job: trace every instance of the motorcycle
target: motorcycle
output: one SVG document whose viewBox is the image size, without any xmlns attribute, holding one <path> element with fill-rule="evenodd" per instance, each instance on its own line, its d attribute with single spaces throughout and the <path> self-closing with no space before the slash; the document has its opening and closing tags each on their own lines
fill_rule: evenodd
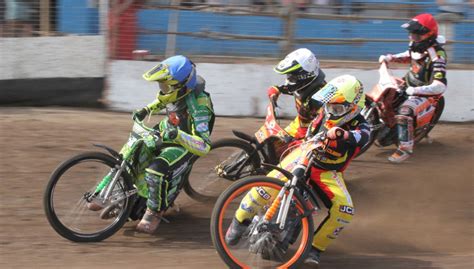
<svg viewBox="0 0 474 269">
<path fill-rule="evenodd" d="M 86 152 L 75 156 L 61 163 L 52 174 L 45 190 L 43 202 L 46 216 L 50 224 L 59 235 L 74 242 L 96 242 L 101 241 L 113 235 L 129 220 L 137 220 L 141 219 L 146 209 L 146 204 L 148 189 L 145 179 L 145 170 L 156 155 L 154 147 L 158 150 L 162 143 L 160 133 L 154 129 L 146 126 L 142 121 L 135 120 L 127 142 L 122 148 L 120 152 L 104 145 L 94 144 L 94 146 L 104 149 L 107 153 L 98 151 Z M 191 159 L 189 164 L 183 165 L 182 169 L 173 173 L 175 179 L 180 177 L 179 184 L 170 190 L 168 200 L 171 208 L 180 191 L 186 183 L 191 172 L 192 164 L 196 159 Z M 103 209 L 97 212 L 88 209 L 87 204 L 91 202 L 100 205 Z M 149 136 L 154 136 L 154 140 L 144 139 Z M 155 145 L 151 145 L 149 141 L 154 141 Z"/>
<path fill-rule="evenodd" d="M 315 159 L 324 156 L 329 143 L 322 132 L 304 141 L 286 156 L 278 166 L 265 163 L 261 164 L 271 170 L 275 169 L 279 172 L 275 178 L 266 176 L 251 176 L 235 182 L 220 195 L 213 209 L 211 220 L 211 235 L 212 241 L 219 255 L 230 268 L 297 268 L 305 259 L 310 251 L 315 227 L 313 218 L 319 210 L 318 197 L 315 184 L 310 178 L 311 165 L 309 165 L 303 169 L 295 169 L 299 164 L 302 157 L 309 156 L 308 164 L 313 164 Z M 245 205 L 240 202 L 252 188 L 256 188 L 258 195 L 269 201 L 259 209 L 254 208 L 248 209 L 256 214 L 237 244 L 230 245 L 225 242 L 225 235 L 227 230 L 231 224 L 236 211 L 239 207 L 245 210 Z M 290 179 L 284 183 L 283 178 Z M 338 133 L 339 138 L 344 134 Z"/>
<path fill-rule="evenodd" d="M 264 175 L 268 170 L 260 164 L 262 163 L 277 164 L 292 140 L 292 137 L 281 127 L 277 118 L 275 110 L 276 103 L 270 102 L 266 110 L 266 116 L 264 124 L 255 132 L 254 136 L 235 130 L 232 131 L 236 138 L 226 138 L 218 140 L 212 143 L 210 152 L 205 156 L 198 159 L 196 162 L 199 167 L 207 167 L 208 169 L 205 173 L 198 177 L 193 177 L 185 186 L 186 193 L 194 199 L 200 201 L 215 201 L 221 192 L 233 182 L 247 176 L 254 175 Z"/>
<path fill-rule="evenodd" d="M 378 82 L 366 95 L 366 104 L 361 113 L 370 125 L 371 131 L 370 141 L 361 150 L 359 155 L 366 151 L 374 143 L 380 147 L 385 147 L 394 144 L 398 144 L 398 139 L 395 116 L 396 110 L 408 97 L 403 89 L 404 83 L 402 79 L 394 77 L 390 69 L 388 68 L 387 63 L 383 62 L 378 70 L 380 78 Z M 428 138 L 429 133 L 437 123 L 444 109 L 444 97 L 441 95 L 427 96 L 430 106 L 420 113 L 418 115 L 415 121 L 414 132 L 414 140 L 415 144 L 420 142 L 424 137 Z"/>
</svg>

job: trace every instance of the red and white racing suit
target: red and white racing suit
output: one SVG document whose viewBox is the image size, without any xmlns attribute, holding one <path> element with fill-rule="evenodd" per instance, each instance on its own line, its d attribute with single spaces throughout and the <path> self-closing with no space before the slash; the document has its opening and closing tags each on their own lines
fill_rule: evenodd
<svg viewBox="0 0 474 269">
<path fill-rule="evenodd" d="M 402 53 L 391 55 L 390 62 L 411 63 L 410 71 L 404 77 L 407 86 L 406 91 L 409 97 L 399 108 L 396 116 L 399 144 L 399 149 L 412 153 L 414 144 L 414 130 L 417 117 L 422 117 L 434 109 L 428 100 L 427 96 L 440 95 L 444 93 L 447 87 L 446 70 L 446 54 L 441 45 L 435 43 L 435 45 L 430 47 L 423 53 L 419 53 L 408 50 Z"/>
</svg>

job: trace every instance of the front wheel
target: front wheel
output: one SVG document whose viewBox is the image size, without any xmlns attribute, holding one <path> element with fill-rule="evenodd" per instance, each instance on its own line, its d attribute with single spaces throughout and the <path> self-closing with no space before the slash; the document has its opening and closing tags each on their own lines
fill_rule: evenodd
<svg viewBox="0 0 474 269">
<path fill-rule="evenodd" d="M 266 193 L 278 193 L 285 183 L 277 179 L 261 176 L 256 176 L 243 179 L 236 182 L 223 192 L 217 201 L 212 212 L 210 228 L 212 241 L 219 255 L 230 268 L 297 268 L 306 257 L 311 249 L 314 227 L 312 215 L 305 205 L 304 200 L 296 191 L 292 200 L 285 227 L 281 229 L 275 221 L 277 213 L 269 222 L 265 222 L 263 217 L 271 203 L 270 198 L 267 205 L 262 205 L 261 208 L 251 207 L 247 204 L 241 204 L 242 199 L 253 188 L 257 188 L 259 194 L 263 193 L 261 190 L 262 186 Z M 253 218 L 237 244 L 229 245 L 225 240 L 225 236 L 238 208 L 254 214 Z"/>
<path fill-rule="evenodd" d="M 192 171 L 183 186 L 185 193 L 193 199 L 202 202 L 215 201 L 222 191 L 229 186 L 231 182 L 250 175 L 256 174 L 260 164 L 260 158 L 254 148 L 249 143 L 239 139 L 231 138 L 218 140 L 211 144 L 211 149 L 206 156 L 200 157 L 194 162 Z"/>
<path fill-rule="evenodd" d="M 46 216 L 50 224 L 56 232 L 65 238 L 75 242 L 98 242 L 110 237 L 122 227 L 130 214 L 136 195 L 130 195 L 133 191 L 133 183 L 126 173 L 122 172 L 121 176 L 111 191 L 111 201 L 114 201 L 113 205 L 104 206 L 103 210 L 95 211 L 89 210 L 87 206 L 88 200 L 95 191 L 97 186 L 112 170 L 115 166 L 119 164 L 117 160 L 110 156 L 100 152 L 88 152 L 73 157 L 63 163 L 53 172 L 45 190 L 43 203 Z"/>
</svg>

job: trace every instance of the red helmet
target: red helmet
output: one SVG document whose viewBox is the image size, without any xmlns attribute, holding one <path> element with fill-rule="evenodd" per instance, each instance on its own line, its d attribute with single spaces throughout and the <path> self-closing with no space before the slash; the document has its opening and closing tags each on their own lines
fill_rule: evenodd
<svg viewBox="0 0 474 269">
<path fill-rule="evenodd" d="M 413 50 L 417 52 L 422 52 L 430 46 L 434 44 L 438 35 L 438 26 L 437 22 L 431 14 L 425 13 L 416 16 L 406 23 L 400 26 L 405 29 L 410 33 L 418 36 L 418 40 L 411 40 L 410 47 Z"/>
</svg>

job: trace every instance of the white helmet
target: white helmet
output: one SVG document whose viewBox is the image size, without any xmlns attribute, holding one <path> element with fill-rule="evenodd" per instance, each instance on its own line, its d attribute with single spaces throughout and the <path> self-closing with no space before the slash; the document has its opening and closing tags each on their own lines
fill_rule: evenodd
<svg viewBox="0 0 474 269">
<path fill-rule="evenodd" d="M 285 74 L 287 77 L 286 84 L 288 85 L 291 92 L 299 90 L 310 84 L 319 74 L 319 62 L 315 55 L 308 49 L 304 48 L 301 48 L 294 51 L 287 55 L 284 59 L 280 61 L 278 65 L 274 67 L 274 71 L 280 74 Z"/>
</svg>

